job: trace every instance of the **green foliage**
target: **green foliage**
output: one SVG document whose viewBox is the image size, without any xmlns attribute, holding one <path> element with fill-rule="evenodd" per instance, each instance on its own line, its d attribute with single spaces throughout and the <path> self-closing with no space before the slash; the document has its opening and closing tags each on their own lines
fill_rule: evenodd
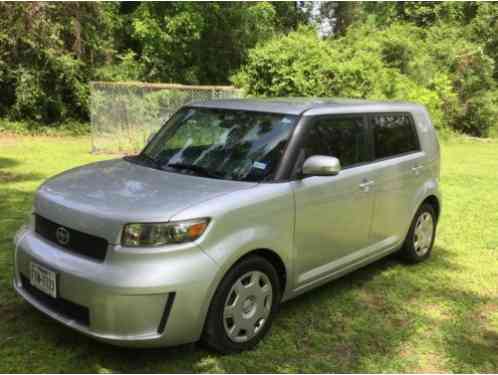
<svg viewBox="0 0 498 375">
<path fill-rule="evenodd" d="M 178 3 L 143 3 L 137 7 L 131 16 L 132 37 L 138 45 L 140 52 L 140 62 L 144 67 L 143 79 L 150 81 L 215 84 L 226 83 L 229 75 L 233 70 L 238 68 L 245 58 L 247 49 L 252 47 L 259 41 L 267 39 L 274 32 L 288 27 L 278 16 L 275 6 L 267 2 L 251 3 L 216 3 L 212 2 L 202 3 L 176 2 Z M 286 9 L 279 6 L 280 12 Z"/>
<path fill-rule="evenodd" d="M 56 55 L 49 52 L 43 55 L 43 60 L 37 61 L 34 67 L 25 67 L 21 65 L 14 73 L 16 77 L 15 94 L 15 102 L 11 109 L 11 116 L 16 119 L 26 118 L 31 120 L 48 122 L 57 121 L 67 118 L 77 118 L 85 114 L 89 91 L 83 80 L 82 62 L 68 55 Z M 45 64 L 43 70 L 39 65 Z"/>
<path fill-rule="evenodd" d="M 411 23 L 395 22 L 380 31 L 374 22 L 368 21 L 350 28 L 343 37 L 321 41 L 313 30 L 301 29 L 285 36 L 279 35 L 251 50 L 246 64 L 240 72 L 233 76 L 233 82 L 243 88 L 249 95 L 280 96 L 352 97 L 357 98 L 407 100 L 421 103 L 427 106 L 437 127 L 441 129 L 448 128 L 479 136 L 487 136 L 489 132 L 498 122 L 498 114 L 496 103 L 496 82 L 493 77 L 495 66 L 494 59 L 486 54 L 483 45 L 467 37 L 465 30 L 453 25 L 440 23 L 430 27 L 421 27 Z"/>
<path fill-rule="evenodd" d="M 318 6 L 318 16 L 311 17 L 310 9 L 316 5 L 309 2 L 232 2 L 178 2 L 62 3 L 31 2 L 27 3 L 0 3 L 0 117 L 48 124 L 89 120 L 89 80 L 117 81 L 132 80 L 194 84 L 228 84 L 230 76 L 251 95 L 281 96 L 294 95 L 319 96 L 339 96 L 420 101 L 428 106 L 438 126 L 478 135 L 496 134 L 496 95 L 498 76 L 498 3 L 478 2 L 325 2 Z M 330 21 L 335 34 L 321 41 L 313 34 L 317 31 L 305 26 L 313 23 L 312 17 Z"/>
<path fill-rule="evenodd" d="M 133 30 L 132 37 L 140 43 L 142 51 L 141 57 L 146 68 L 145 75 L 146 80 L 155 81 L 167 79 L 176 83 L 182 78 L 188 81 L 195 80 L 197 73 L 197 66 L 193 64 L 193 47 L 200 39 L 201 31 L 204 25 L 203 18 L 196 4 L 190 3 L 170 3 L 166 5 L 152 2 L 153 3 L 143 3 L 138 7 L 133 16 L 132 25 Z"/>
<path fill-rule="evenodd" d="M 465 23 L 474 17 L 476 12 L 480 5 L 473 2 L 438 2 L 430 1 L 426 2 L 414 1 L 409 1 L 405 2 L 372 2 L 363 4 L 363 17 L 374 19 L 378 25 L 389 25 L 396 22 L 408 22 L 423 27 L 428 27 L 440 22 L 457 24 Z"/>
<path fill-rule="evenodd" d="M 496 132 L 498 115 L 498 91 L 486 91 L 479 95 L 470 97 L 464 104 L 463 112 L 455 119 L 454 128 L 473 135 L 480 136 L 488 136 L 494 132 Z"/>
<path fill-rule="evenodd" d="M 136 53 L 130 50 L 128 50 L 122 54 L 117 56 L 114 64 L 105 65 L 96 69 L 95 76 L 96 79 L 102 81 L 124 81 L 128 80 L 137 81 L 144 77 L 144 68 L 143 64 L 136 60 Z"/>
<path fill-rule="evenodd" d="M 134 80 L 161 82 L 215 84 L 226 84 L 231 73 L 237 70 L 246 58 L 248 49 L 278 32 L 287 32 L 306 20 L 300 9 L 292 2 L 274 4 L 267 2 L 248 3 L 184 2 L 90 3 L 34 2 L 30 3 L 0 3 L 0 89 L 2 96 L 0 103 L 0 117 L 54 124 L 73 119 L 88 120 L 89 80 L 108 80 L 113 81 Z"/>
<path fill-rule="evenodd" d="M 93 64 L 105 61 L 105 55 L 109 52 L 112 4 L 103 5 L 92 3 L 71 3 L 38 3 L 0 3 L 0 89 L 2 93 L 0 104 L 0 116 L 8 116 L 15 120 L 24 119 L 48 123 L 60 122 L 70 118 L 83 119 L 87 118 L 87 104 L 89 92 L 87 82 L 91 75 Z"/>
<path fill-rule="evenodd" d="M 323 94 L 325 89 L 328 85 L 327 80 L 331 78 L 327 73 L 328 66 L 331 61 L 326 43 L 322 41 L 317 40 L 312 29 L 301 29 L 283 38 L 273 38 L 268 43 L 262 44 L 250 52 L 248 59 L 248 63 L 243 70 L 234 77 L 235 84 L 245 88 L 249 94 L 260 96 L 283 96 L 310 95 L 313 90 L 319 95 Z M 322 77 L 318 80 L 314 79 Z"/>
<path fill-rule="evenodd" d="M 480 3 L 478 8 L 477 8 L 475 16 L 469 24 L 466 29 L 473 41 L 484 44 L 484 52 L 493 59 L 495 63 L 494 76 L 495 80 L 498 80 L 498 3 Z"/>
<path fill-rule="evenodd" d="M 75 121 L 67 121 L 56 126 L 49 126 L 45 124 L 36 122 L 16 121 L 11 121 L 4 119 L 0 119 L 0 137 L 3 133 L 8 135 L 37 136 L 86 136 L 90 134 L 90 123 L 83 123 Z"/>
</svg>

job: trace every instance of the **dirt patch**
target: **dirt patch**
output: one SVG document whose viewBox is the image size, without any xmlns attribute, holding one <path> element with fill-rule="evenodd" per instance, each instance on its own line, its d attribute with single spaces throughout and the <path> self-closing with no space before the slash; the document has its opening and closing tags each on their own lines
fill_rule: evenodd
<svg viewBox="0 0 498 375">
<path fill-rule="evenodd" d="M 19 176 L 15 174 L 8 172 L 0 170 L 0 182 L 15 182 L 17 181 Z"/>
<path fill-rule="evenodd" d="M 476 318 L 478 321 L 483 335 L 483 339 L 486 341 L 487 345 L 498 348 L 498 303 L 486 303 L 477 311 Z"/>
<path fill-rule="evenodd" d="M 497 327 L 492 327 L 497 323 L 493 324 L 495 321 L 498 322 L 498 303 L 489 302 L 480 306 L 473 314 L 473 318 L 479 325 L 482 331 L 489 330 L 495 331 L 498 336 Z"/>
<path fill-rule="evenodd" d="M 498 304 L 496 303 L 486 303 L 479 311 L 479 317 L 482 319 L 486 319 L 491 315 L 498 313 Z"/>
<path fill-rule="evenodd" d="M 19 317 L 23 314 L 24 310 L 19 304 L 11 303 L 10 304 L 0 305 L 0 315 L 4 321 L 8 321 L 13 320 Z"/>
<path fill-rule="evenodd" d="M 40 179 L 41 177 L 35 174 L 29 173 L 31 174 L 17 174 L 5 171 L 0 169 L 0 183 L 12 183 L 26 181 L 30 181 Z"/>
<path fill-rule="evenodd" d="M 16 145 L 20 138 L 18 136 L 12 135 L 0 134 L 0 145 L 5 146 L 12 145 Z"/>
<path fill-rule="evenodd" d="M 451 315 L 447 309 L 437 304 L 432 303 L 423 306 L 423 311 L 426 312 L 429 317 L 435 320 L 444 321 L 451 319 Z"/>
<path fill-rule="evenodd" d="M 359 293 L 359 301 L 364 304 L 368 306 L 368 307 L 376 310 L 380 310 L 384 308 L 385 306 L 385 300 L 383 296 L 376 294 L 364 289 L 362 289 Z"/>
<path fill-rule="evenodd" d="M 438 354 L 433 352 L 425 353 L 422 363 L 419 364 L 420 367 L 415 371 L 422 373 L 447 373 L 448 371 L 440 365 L 444 365 L 444 361 Z"/>
<path fill-rule="evenodd" d="M 391 326 L 397 329 L 404 328 L 411 322 L 409 320 L 398 317 L 393 317 L 388 320 Z"/>
<path fill-rule="evenodd" d="M 414 347 L 411 344 L 404 345 L 399 352 L 399 357 L 405 360 L 411 359 L 413 362 L 413 367 L 411 366 L 409 367 L 408 372 L 415 373 L 447 373 L 448 371 L 445 367 L 445 360 L 441 356 L 436 353 L 432 351 L 420 352 L 420 350 Z"/>
<path fill-rule="evenodd" d="M 336 353 L 336 357 L 340 359 L 340 360 L 343 364 L 347 364 L 352 363 L 352 362 L 354 358 L 354 351 L 352 346 L 348 344 L 344 343 L 339 343 L 341 344 L 337 344 L 334 348 L 334 352 Z"/>
</svg>

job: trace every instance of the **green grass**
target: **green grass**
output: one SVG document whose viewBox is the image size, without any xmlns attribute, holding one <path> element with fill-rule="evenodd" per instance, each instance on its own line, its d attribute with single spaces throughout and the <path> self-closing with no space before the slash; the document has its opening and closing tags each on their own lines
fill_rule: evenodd
<svg viewBox="0 0 498 375">
<path fill-rule="evenodd" d="M 45 178 L 70 167 L 106 157 L 89 155 L 89 139 L 0 137 L 0 372 L 442 372 L 498 372 L 498 141 L 450 140 L 442 145 L 443 168 L 441 181 L 444 197 L 443 214 L 432 258 L 425 263 L 408 267 L 393 257 L 382 260 L 283 305 L 269 336 L 253 351 L 231 356 L 220 356 L 195 345 L 151 350 L 133 350 L 118 348 L 96 342 L 60 325 L 39 313 L 17 297 L 11 287 L 13 246 L 11 238 L 25 218 L 31 206 L 34 191 Z"/>
</svg>

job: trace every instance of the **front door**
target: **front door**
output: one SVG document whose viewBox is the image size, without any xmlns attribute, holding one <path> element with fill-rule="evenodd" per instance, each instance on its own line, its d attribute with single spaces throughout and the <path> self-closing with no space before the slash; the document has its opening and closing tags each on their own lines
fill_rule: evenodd
<svg viewBox="0 0 498 375">
<path fill-rule="evenodd" d="M 312 282 L 343 266 L 343 261 L 353 257 L 353 253 L 370 246 L 369 236 L 375 186 L 373 178 L 373 173 L 369 171 L 370 152 L 366 120 L 364 116 L 318 116 L 308 123 L 303 135 L 303 143 L 300 149 L 300 162 L 312 155 L 335 156 L 341 161 L 342 171 L 337 176 L 320 176 L 306 177 L 293 182 L 296 206 L 295 243 L 295 267 L 298 286 Z"/>
</svg>

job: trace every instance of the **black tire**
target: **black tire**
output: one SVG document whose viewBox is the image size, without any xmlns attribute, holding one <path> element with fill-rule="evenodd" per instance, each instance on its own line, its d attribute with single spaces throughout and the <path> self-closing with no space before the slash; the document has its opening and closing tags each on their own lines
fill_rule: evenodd
<svg viewBox="0 0 498 375">
<path fill-rule="evenodd" d="M 212 299 L 204 327 L 201 341 L 210 348 L 215 350 L 223 354 L 235 353 L 254 348 L 270 329 L 274 316 L 278 309 L 282 293 L 278 275 L 273 265 L 263 257 L 254 255 L 242 259 L 233 266 L 227 273 L 219 285 Z M 273 293 L 272 298 L 270 313 L 261 329 L 250 340 L 243 342 L 236 342 L 231 340 L 225 330 L 223 314 L 228 295 L 237 280 L 247 273 L 253 271 L 258 271 L 264 273 L 270 281 Z"/>
<path fill-rule="evenodd" d="M 427 203 L 425 203 L 420 206 L 413 219 L 408 233 L 403 245 L 399 252 L 402 258 L 410 263 L 418 263 L 423 261 L 430 257 L 432 250 L 436 234 L 437 222 L 437 216 L 433 207 L 433 206 Z M 416 238 L 416 234 L 415 232 L 417 223 L 420 217 L 425 214 L 429 214 L 431 216 L 433 224 L 432 237 L 428 249 L 422 254 L 416 250 L 415 246 Z"/>
</svg>

